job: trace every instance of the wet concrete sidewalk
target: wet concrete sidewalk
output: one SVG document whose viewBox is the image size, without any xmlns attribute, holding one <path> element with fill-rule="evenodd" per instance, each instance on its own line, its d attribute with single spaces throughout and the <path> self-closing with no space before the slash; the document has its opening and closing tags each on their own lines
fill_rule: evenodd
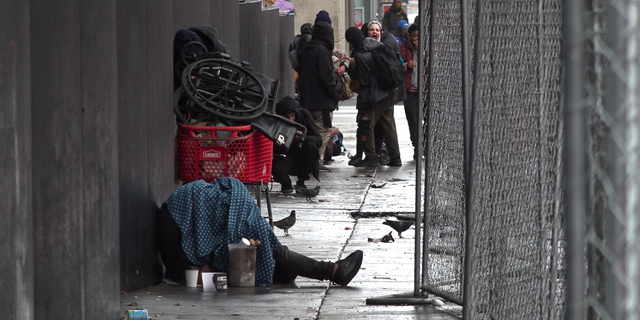
<svg viewBox="0 0 640 320">
<path fill-rule="evenodd" d="M 347 156 L 335 156 L 329 172 L 321 171 L 321 181 L 309 180 L 306 187 L 321 186 L 320 194 L 310 202 L 297 195 L 281 195 L 279 184 L 270 185 L 274 221 L 288 216 L 291 210 L 296 210 L 297 222 L 289 231 L 290 236 L 285 237 L 283 230 L 274 229 L 281 242 L 292 250 L 318 260 L 335 261 L 358 249 L 364 251 L 364 260 L 360 271 L 347 287 L 333 285 L 328 282 L 299 277 L 294 283 L 286 285 L 273 285 L 269 287 L 230 288 L 225 292 L 203 292 L 202 287 L 188 288 L 184 285 L 162 284 L 121 295 L 120 316 L 128 309 L 147 308 L 150 319 L 364 319 L 460 319 L 461 307 L 452 304 L 436 307 L 429 305 L 382 306 L 366 305 L 366 299 L 413 292 L 415 231 L 414 226 L 404 232 L 402 238 L 388 226 L 382 224 L 384 217 L 392 213 L 413 213 L 415 205 L 415 164 L 402 104 L 396 105 L 395 114 L 403 163 L 402 167 L 355 168 L 347 165 Z M 334 114 L 334 123 L 344 134 L 344 145 L 355 154 L 355 100 L 350 100 L 343 103 Z M 368 238 L 378 239 L 392 231 L 395 243 L 369 242 Z M 263 196 L 262 210 L 266 210 Z M 383 187 L 373 188 L 374 183 Z"/>
</svg>

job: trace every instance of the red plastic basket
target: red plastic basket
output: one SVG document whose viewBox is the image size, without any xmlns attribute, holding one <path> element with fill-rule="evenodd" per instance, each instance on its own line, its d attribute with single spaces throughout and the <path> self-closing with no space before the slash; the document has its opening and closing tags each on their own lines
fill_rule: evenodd
<svg viewBox="0 0 640 320">
<path fill-rule="evenodd" d="M 245 183 L 266 183 L 270 181 L 273 155 L 273 142 L 257 131 L 253 129 L 251 125 L 226 127 L 180 125 L 179 129 L 178 144 L 179 180 L 189 182 L 201 179 L 210 182 L 219 177 L 233 177 Z"/>
</svg>

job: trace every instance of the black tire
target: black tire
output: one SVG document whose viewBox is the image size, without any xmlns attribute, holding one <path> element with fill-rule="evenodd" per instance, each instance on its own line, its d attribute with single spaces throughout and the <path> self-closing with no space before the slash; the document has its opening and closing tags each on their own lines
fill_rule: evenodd
<svg viewBox="0 0 640 320">
<path fill-rule="evenodd" d="M 220 59 L 205 59 L 194 62 L 186 67 L 180 78 L 184 93 L 199 107 L 221 118 L 232 120 L 248 121 L 256 118 L 264 112 L 268 105 L 268 98 L 265 89 L 253 73 L 236 63 Z"/>
<path fill-rule="evenodd" d="M 198 57 L 200 55 L 205 54 L 208 52 L 206 47 L 201 43 L 197 41 L 192 41 L 183 46 L 181 53 L 181 58 L 184 65 L 186 66 L 199 60 Z"/>
</svg>

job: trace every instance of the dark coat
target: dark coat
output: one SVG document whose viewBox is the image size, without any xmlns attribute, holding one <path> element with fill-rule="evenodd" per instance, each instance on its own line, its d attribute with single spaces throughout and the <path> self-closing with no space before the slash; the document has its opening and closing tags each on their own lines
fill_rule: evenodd
<svg viewBox="0 0 640 320">
<path fill-rule="evenodd" d="M 329 25 L 323 21 L 314 25 L 314 33 L 311 41 L 307 43 L 300 57 L 299 67 L 298 86 L 300 97 L 300 103 L 302 107 L 308 110 L 328 110 L 332 111 L 338 108 L 339 98 L 334 75 L 334 68 L 332 59 L 333 41 L 333 31 Z"/>
<path fill-rule="evenodd" d="M 319 148 L 321 147 L 322 141 L 319 131 L 311 113 L 305 109 L 299 108 L 294 111 L 296 114 L 296 122 L 304 126 L 307 130 L 305 141 L 310 142 L 314 144 Z M 281 150 L 274 150 L 274 153 L 280 153 L 285 154 L 285 152 Z"/>
<path fill-rule="evenodd" d="M 371 50 L 372 51 L 384 45 L 382 43 L 370 38 L 365 38 L 354 51 L 351 56 L 356 60 L 355 67 L 351 67 L 347 70 L 352 79 L 357 79 L 359 83 L 359 93 L 357 99 L 357 109 L 371 105 L 381 100 L 397 89 L 387 90 L 380 88 L 374 75 L 378 72 Z"/>
<path fill-rule="evenodd" d="M 400 60 L 402 57 L 400 49 L 396 39 L 391 32 L 386 31 L 382 33 L 380 41 L 385 44 L 392 48 L 398 59 Z M 400 84 L 396 93 L 396 98 L 395 103 L 406 100 L 406 92 L 404 83 Z"/>
<path fill-rule="evenodd" d="M 406 13 L 402 7 L 398 10 L 394 10 L 393 6 L 387 10 L 384 15 L 382 22 L 382 26 L 385 31 L 392 31 L 395 35 L 395 31 L 398 27 L 398 22 L 401 20 L 409 21 Z"/>
</svg>

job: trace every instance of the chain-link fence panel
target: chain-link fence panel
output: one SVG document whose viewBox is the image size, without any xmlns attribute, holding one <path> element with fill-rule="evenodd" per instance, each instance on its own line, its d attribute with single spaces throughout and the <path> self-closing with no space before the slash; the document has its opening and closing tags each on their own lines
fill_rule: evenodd
<svg viewBox="0 0 640 320">
<path fill-rule="evenodd" d="M 640 164 L 637 159 L 640 154 L 640 50 L 640 3 L 633 1 L 594 0 L 589 3 L 586 28 L 587 46 L 587 81 L 586 86 L 589 115 L 589 147 L 591 175 L 590 192 L 590 209 L 586 221 L 587 276 L 586 317 L 590 319 L 640 319 L 640 237 Z"/>
<path fill-rule="evenodd" d="M 467 255 L 473 265 L 468 279 L 472 284 L 465 307 L 471 319 L 520 319 L 558 318 L 563 308 L 563 288 L 562 265 L 563 247 L 561 181 L 562 175 L 560 120 L 562 12 L 560 1 L 482 1 L 479 16 L 480 33 L 476 50 L 480 50 L 478 65 L 474 77 L 476 85 L 473 162 L 473 205 L 471 209 L 475 217 L 472 232 L 474 240 L 473 255 Z"/>
<path fill-rule="evenodd" d="M 562 13 L 560 0 L 470 2 L 470 39 L 475 39 L 475 31 L 480 30 L 478 45 L 471 41 L 471 52 L 478 50 L 479 64 L 472 76 L 475 88 L 475 112 L 472 185 L 465 190 L 464 135 L 464 114 L 462 98 L 461 1 L 434 0 L 421 7 L 421 16 L 431 19 L 425 31 L 429 33 L 428 44 L 423 42 L 427 80 L 424 85 L 427 109 L 425 113 L 426 135 L 426 204 L 428 265 L 424 289 L 459 303 L 465 302 L 465 314 L 470 319 L 552 319 L 562 317 L 564 297 L 564 248 L 562 184 L 561 70 Z M 465 194 L 469 189 L 473 192 L 471 233 L 474 245 L 470 252 L 465 252 Z M 480 27 L 476 28 L 475 11 L 480 8 Z M 470 259 L 471 266 L 465 275 L 464 259 Z M 464 281 L 470 281 L 469 292 L 463 293 Z"/>
<path fill-rule="evenodd" d="M 462 96 L 460 0 L 435 0 L 422 6 L 423 28 L 424 37 L 421 42 L 423 49 L 423 63 L 425 72 L 424 91 L 424 109 L 425 137 L 423 141 L 423 149 L 426 153 L 426 190 L 425 209 L 428 249 L 427 270 L 425 290 L 443 297 L 462 305 L 463 276 L 465 199 L 464 194 L 464 126 Z"/>
</svg>

